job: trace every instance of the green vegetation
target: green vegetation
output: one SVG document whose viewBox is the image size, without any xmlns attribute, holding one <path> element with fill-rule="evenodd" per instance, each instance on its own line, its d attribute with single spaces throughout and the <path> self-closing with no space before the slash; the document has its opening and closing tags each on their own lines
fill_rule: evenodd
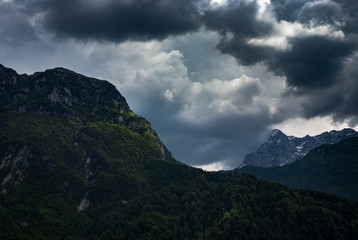
<svg viewBox="0 0 358 240">
<path fill-rule="evenodd" d="M 239 172 L 243 172 L 255 175 L 259 177 L 273 182 L 277 182 L 285 185 L 291 187 L 306 189 L 324 192 L 333 194 L 354 200 L 358 200 L 358 140 L 357 136 L 352 138 L 346 139 L 336 144 L 328 145 L 324 145 L 315 149 L 310 152 L 303 158 L 291 164 L 280 167 L 263 168 L 253 167 L 246 167 L 236 170 Z"/>
<path fill-rule="evenodd" d="M 95 238 L 140 239 L 346 239 L 357 235 L 357 230 L 355 210 L 355 205 L 330 196 L 288 189 L 282 186 L 268 183 L 249 176 L 235 175 L 226 175 L 218 173 L 201 173 L 194 178 L 173 183 L 164 187 L 160 191 L 138 196 L 127 204 L 123 209 L 106 216 L 92 233 L 103 233 Z M 338 210 L 336 203 L 341 202 L 344 207 Z"/>
</svg>

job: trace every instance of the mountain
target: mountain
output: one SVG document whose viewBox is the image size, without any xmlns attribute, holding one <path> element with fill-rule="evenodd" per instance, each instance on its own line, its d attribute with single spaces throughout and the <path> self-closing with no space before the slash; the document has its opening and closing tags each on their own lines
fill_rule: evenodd
<svg viewBox="0 0 358 240">
<path fill-rule="evenodd" d="M 267 180 L 280 183 L 290 187 L 319 191 L 333 194 L 358 201 L 358 137 L 354 137 L 342 140 L 339 143 L 327 145 L 323 145 L 310 151 L 305 157 L 291 164 L 280 167 L 263 168 L 248 166 L 238 169 L 236 171 L 252 174 Z"/>
<path fill-rule="evenodd" d="M 291 136 L 287 136 L 279 130 L 275 128 L 271 133 L 267 142 L 263 143 L 256 152 L 252 153 L 246 155 L 243 162 L 239 167 L 250 166 L 262 167 L 265 168 L 275 166 L 281 166 L 289 164 L 303 157 L 312 149 L 324 144 L 331 144 L 336 143 L 345 138 L 354 136 L 358 136 L 358 132 L 352 129 L 344 129 L 340 131 L 332 131 L 323 133 L 312 137 L 308 135 L 302 138 Z"/>
<path fill-rule="evenodd" d="M 133 113 L 122 95 L 108 82 L 87 77 L 62 68 L 48 70 L 30 75 L 19 75 L 13 70 L 0 65 L 0 179 L 1 186 L 0 199 L 0 239 L 358 239 L 358 203 L 322 193 L 288 188 L 284 186 L 267 182 L 246 174 L 209 173 L 180 163 L 174 159 L 145 119 Z"/>
</svg>

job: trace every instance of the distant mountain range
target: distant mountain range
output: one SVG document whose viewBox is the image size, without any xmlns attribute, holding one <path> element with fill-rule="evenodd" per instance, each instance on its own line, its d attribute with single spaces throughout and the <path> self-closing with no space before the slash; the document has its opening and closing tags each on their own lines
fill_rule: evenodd
<svg viewBox="0 0 358 240">
<path fill-rule="evenodd" d="M 84 76 L 63 68 L 56 68 L 28 75 L 19 75 L 13 70 L 0 65 L 0 239 L 74 239 L 223 239 L 309 239 L 314 240 L 339 239 L 358 240 L 358 205 L 353 201 L 322 193 L 289 188 L 282 185 L 268 182 L 246 174 L 211 173 L 182 164 L 174 159 L 146 120 L 131 111 L 125 99 L 111 83 Z"/>
<path fill-rule="evenodd" d="M 270 135 L 268 140 L 259 147 L 257 151 L 246 155 L 243 162 L 239 167 L 240 168 L 247 166 L 253 166 L 265 168 L 275 166 L 283 166 L 291 163 L 303 157 L 312 149 L 324 144 L 331 144 L 336 143 L 345 138 L 349 137 L 358 136 L 358 132 L 352 129 L 347 128 L 340 131 L 333 131 L 327 132 L 314 136 L 310 136 L 308 135 L 302 138 L 286 135 L 278 129 L 273 130 Z"/>
<path fill-rule="evenodd" d="M 319 191 L 333 194 L 358 201 L 358 137 L 353 137 L 342 140 L 338 143 L 334 144 L 325 144 L 310 151 L 307 155 L 293 163 L 280 167 L 263 168 L 250 166 L 235 169 L 236 172 L 253 174 L 263 179 L 283 184 L 290 187 Z"/>
</svg>

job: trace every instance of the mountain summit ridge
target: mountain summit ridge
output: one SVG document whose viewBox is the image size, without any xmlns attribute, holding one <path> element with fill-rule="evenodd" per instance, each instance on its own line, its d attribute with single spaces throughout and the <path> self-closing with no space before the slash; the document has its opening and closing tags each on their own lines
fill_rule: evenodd
<svg viewBox="0 0 358 240">
<path fill-rule="evenodd" d="M 31 75 L 24 74 L 20 75 L 13 70 L 8 68 L 2 67 L 0 70 L 2 77 L 0 83 L 0 89 L 2 104 L 1 108 L 11 109 L 16 107 L 28 112 L 45 112 L 55 114 L 56 110 L 61 110 L 66 113 L 75 116 L 91 114 L 105 110 L 107 108 L 112 108 L 110 113 L 107 111 L 108 114 L 113 114 L 117 112 L 121 114 L 125 114 L 131 111 L 125 99 L 113 85 L 106 81 L 87 77 L 64 68 L 56 68 L 47 70 L 43 72 L 36 72 Z"/>
<path fill-rule="evenodd" d="M 335 130 L 328 132 L 324 132 L 320 134 L 313 136 L 306 135 L 305 137 L 288 136 L 278 129 L 274 129 L 269 135 L 269 139 L 260 146 L 257 151 L 246 155 L 243 162 L 239 167 L 250 166 L 263 167 L 265 168 L 275 166 L 281 166 L 289 164 L 303 157 L 312 149 L 324 144 L 331 144 L 336 143 L 345 138 L 349 137 L 358 136 L 358 132 L 350 128 L 346 128 L 339 131 Z"/>
</svg>

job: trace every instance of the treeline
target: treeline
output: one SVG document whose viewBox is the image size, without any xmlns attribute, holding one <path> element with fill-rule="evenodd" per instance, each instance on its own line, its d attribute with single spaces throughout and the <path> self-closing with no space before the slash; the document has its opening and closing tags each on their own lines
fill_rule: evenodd
<svg viewBox="0 0 358 240">
<path fill-rule="evenodd" d="M 149 191 L 136 197 L 127 203 L 120 205 L 119 209 L 103 217 L 89 233 L 88 237 L 93 236 L 97 239 L 355 239 L 358 235 L 358 225 L 357 204 L 325 194 L 289 189 L 281 185 L 269 183 L 247 175 L 227 175 L 220 173 L 193 173 L 194 177 L 171 183 L 156 191 Z M 170 166 L 163 164 L 160 169 L 165 173 Z"/>
</svg>

